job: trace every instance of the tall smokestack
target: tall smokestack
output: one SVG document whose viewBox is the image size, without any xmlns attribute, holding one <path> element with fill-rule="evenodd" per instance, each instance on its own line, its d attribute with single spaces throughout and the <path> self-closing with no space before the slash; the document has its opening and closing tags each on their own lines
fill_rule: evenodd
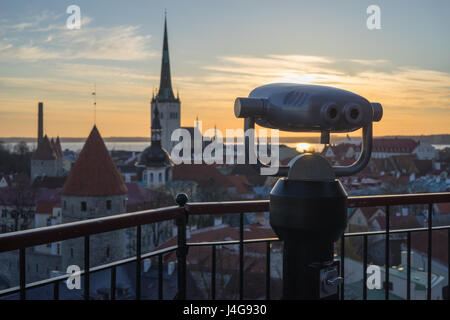
<svg viewBox="0 0 450 320">
<path fill-rule="evenodd" d="M 39 102 L 38 105 L 38 144 L 43 137 L 43 102 Z"/>
</svg>

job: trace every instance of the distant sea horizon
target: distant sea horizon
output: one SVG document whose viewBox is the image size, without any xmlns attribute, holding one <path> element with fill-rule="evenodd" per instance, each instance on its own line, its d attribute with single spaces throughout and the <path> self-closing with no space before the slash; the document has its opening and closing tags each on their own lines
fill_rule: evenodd
<svg viewBox="0 0 450 320">
<path fill-rule="evenodd" d="M 105 145 L 109 151 L 122 151 L 141 152 L 151 144 L 148 138 L 147 141 L 119 141 L 113 142 L 109 141 L 105 141 Z M 318 138 L 314 138 L 315 142 L 302 138 L 297 141 L 299 142 L 284 142 L 280 139 L 279 145 L 285 145 L 290 148 L 296 148 L 297 144 L 300 143 L 305 142 L 310 144 L 311 149 L 317 152 L 321 152 L 325 146 L 323 144 L 317 143 Z M 78 153 L 82 148 L 84 144 L 84 140 L 76 142 L 65 142 L 62 139 L 61 145 L 63 150 L 69 150 Z M 31 150 L 35 150 L 37 146 L 37 142 L 33 139 L 35 141 L 25 141 L 30 149 Z M 437 149 L 450 148 L 450 144 L 431 144 Z M 12 148 L 18 141 L 14 142 L 6 142 L 7 147 Z M 345 139 L 341 139 L 333 141 L 332 140 L 332 144 L 337 144 L 345 141 Z M 361 139 L 352 139 L 347 142 L 354 143 L 358 143 Z"/>
</svg>

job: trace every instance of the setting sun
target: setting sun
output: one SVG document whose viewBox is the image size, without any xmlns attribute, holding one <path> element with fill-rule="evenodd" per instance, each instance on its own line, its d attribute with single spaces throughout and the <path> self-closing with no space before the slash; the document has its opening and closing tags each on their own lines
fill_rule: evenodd
<svg viewBox="0 0 450 320">
<path fill-rule="evenodd" d="M 301 143 L 297 144 L 297 148 L 296 146 L 297 151 L 302 152 L 308 151 L 311 147 L 312 146 L 308 143 Z"/>
</svg>

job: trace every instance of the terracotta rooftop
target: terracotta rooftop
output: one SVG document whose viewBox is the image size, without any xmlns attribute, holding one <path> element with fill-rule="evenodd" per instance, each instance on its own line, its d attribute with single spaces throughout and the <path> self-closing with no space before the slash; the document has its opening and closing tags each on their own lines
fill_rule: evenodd
<svg viewBox="0 0 450 320">
<path fill-rule="evenodd" d="M 59 207 L 60 205 L 59 203 L 55 202 L 39 202 L 36 209 L 35 214 L 52 214 L 54 206 L 55 207 Z"/>
<path fill-rule="evenodd" d="M 73 167 L 63 187 L 61 194 L 64 195 L 87 196 L 100 196 L 126 194 L 127 190 L 126 185 L 112 160 L 101 136 L 96 126 L 94 126 L 81 151 L 78 158 Z"/>
<path fill-rule="evenodd" d="M 229 186 L 230 183 L 226 177 L 218 170 L 216 166 L 212 165 L 202 164 L 181 164 L 173 167 L 172 170 L 173 180 L 183 180 L 194 181 L 199 183 L 204 182 L 211 180 L 223 186 Z"/>
<path fill-rule="evenodd" d="M 441 215 L 445 215 L 450 214 L 450 203 L 438 203 L 435 205 L 437 205 L 439 212 Z"/>
<path fill-rule="evenodd" d="M 377 138 L 373 140 L 373 152 L 386 152 L 407 153 L 411 153 L 418 145 L 418 143 L 412 139 L 404 138 Z"/>
</svg>

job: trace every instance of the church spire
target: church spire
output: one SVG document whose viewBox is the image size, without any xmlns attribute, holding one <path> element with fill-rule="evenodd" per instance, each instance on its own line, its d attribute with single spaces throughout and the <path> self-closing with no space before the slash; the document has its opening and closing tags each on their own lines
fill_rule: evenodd
<svg viewBox="0 0 450 320">
<path fill-rule="evenodd" d="M 168 43 L 167 26 L 167 19 L 165 16 L 164 29 L 164 33 L 163 48 L 162 57 L 161 74 L 159 90 L 157 95 L 157 99 L 161 102 L 172 101 L 176 100 L 173 91 L 172 87 L 170 70 L 169 51 Z"/>
</svg>

